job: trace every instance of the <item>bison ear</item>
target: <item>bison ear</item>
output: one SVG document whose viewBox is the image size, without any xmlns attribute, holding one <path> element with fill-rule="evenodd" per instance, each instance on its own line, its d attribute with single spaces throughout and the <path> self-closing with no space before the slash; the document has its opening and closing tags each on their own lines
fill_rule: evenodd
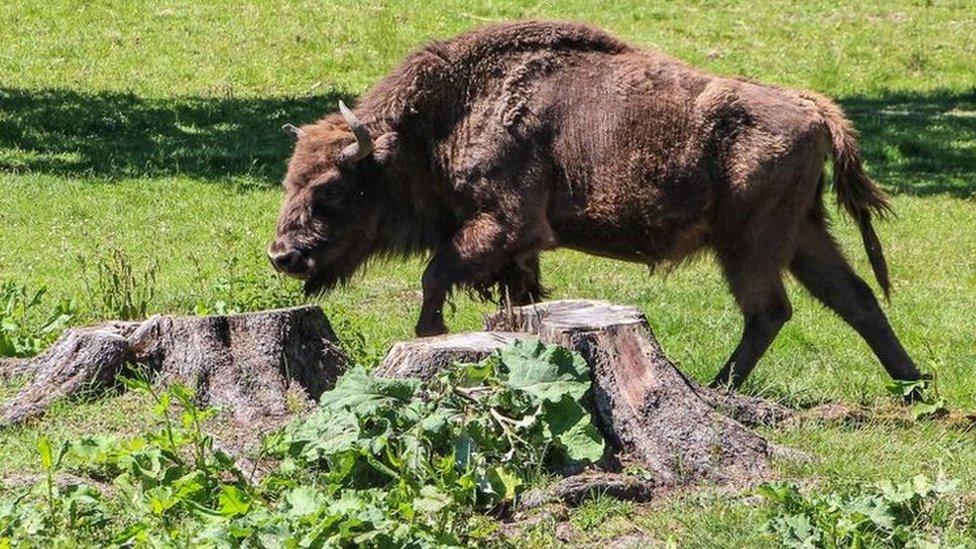
<svg viewBox="0 0 976 549">
<path fill-rule="evenodd" d="M 301 129 L 289 123 L 282 126 L 282 130 L 288 135 L 292 137 L 294 140 L 298 140 L 304 133 Z"/>
<path fill-rule="evenodd" d="M 375 147 L 373 153 L 373 160 L 382 165 L 388 163 L 391 158 L 395 155 L 398 149 L 398 134 L 395 132 L 387 132 L 375 140 Z"/>
</svg>

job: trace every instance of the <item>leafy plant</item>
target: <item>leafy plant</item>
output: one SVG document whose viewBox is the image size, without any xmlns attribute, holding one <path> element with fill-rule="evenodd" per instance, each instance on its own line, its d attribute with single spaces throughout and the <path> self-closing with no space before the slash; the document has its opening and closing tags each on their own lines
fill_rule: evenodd
<svg viewBox="0 0 976 549">
<path fill-rule="evenodd" d="M 949 412 L 947 401 L 939 394 L 932 380 L 925 379 L 915 381 L 897 380 L 890 380 L 886 386 L 889 393 L 903 400 L 912 399 L 911 412 L 915 420 L 942 417 Z"/>
<path fill-rule="evenodd" d="M 251 483 L 230 457 L 218 449 L 205 427 L 214 412 L 197 407 L 190 389 L 178 383 L 161 390 L 141 379 L 125 380 L 128 388 L 149 395 L 157 422 L 146 433 L 125 441 L 112 437 L 86 437 L 56 446 L 44 439 L 39 446 L 44 481 L 0 503 L 0 547 L 28 544 L 63 546 L 79 545 L 269 547 L 375 546 L 380 547 L 459 546 L 497 542 L 497 523 L 483 515 L 510 506 L 527 480 L 540 468 L 599 459 L 604 444 L 579 401 L 589 386 L 587 364 L 569 351 L 537 342 L 516 343 L 479 364 L 460 365 L 430 383 L 374 378 L 358 367 L 346 373 L 333 390 L 323 394 L 318 410 L 267 440 L 266 449 L 283 460 L 260 484 Z M 65 469 L 101 481 L 90 486 L 74 477 L 67 483 L 60 475 Z"/>
<path fill-rule="evenodd" d="M 8 281 L 0 284 L 0 356 L 30 357 L 36 354 L 52 342 L 69 323 L 76 314 L 76 307 L 71 300 L 60 300 L 46 312 L 38 312 L 42 307 L 47 290 L 44 286 L 32 291 L 24 285 Z"/>
<path fill-rule="evenodd" d="M 924 547 L 933 545 L 931 528 L 936 527 L 947 520 L 946 506 L 950 505 L 944 497 L 957 491 L 958 482 L 946 478 L 940 473 L 934 481 L 920 474 L 910 481 L 897 484 L 885 482 L 872 486 L 870 490 L 856 490 L 850 493 L 804 494 L 796 484 L 789 482 L 779 482 L 764 484 L 757 489 L 759 493 L 774 504 L 777 514 L 766 523 L 766 530 L 777 537 L 784 546 L 797 548 L 876 547 Z"/>
<path fill-rule="evenodd" d="M 579 402 L 589 387 L 589 368 L 581 357 L 563 348 L 532 341 L 514 343 L 479 364 L 464 365 L 445 373 L 425 386 L 414 380 L 396 380 L 371 377 L 362 369 L 353 369 L 342 378 L 334 390 L 323 394 L 318 411 L 286 433 L 285 440 L 290 456 L 337 471 L 335 459 L 354 447 L 358 453 L 390 461 L 382 465 L 423 477 L 427 462 L 443 454 L 457 460 L 462 467 L 500 466 L 511 463 L 516 452 L 522 468 L 594 461 L 602 457 L 604 441 Z M 387 441 L 396 441 L 402 448 L 389 448 Z"/>
<path fill-rule="evenodd" d="M 90 271 L 85 259 L 79 259 L 82 272 L 85 289 L 92 313 L 100 318 L 115 318 L 125 320 L 143 319 L 147 316 L 155 296 L 156 278 L 159 264 L 154 260 L 150 260 L 142 272 L 138 272 L 125 252 L 117 248 L 113 248 L 104 260 L 99 261 Z"/>
<path fill-rule="evenodd" d="M 382 379 L 370 376 L 360 367 L 345 374 L 334 389 L 322 395 L 318 410 L 305 420 L 288 428 L 279 442 L 279 452 L 288 457 L 282 467 L 291 471 L 321 470 L 331 485 L 340 489 L 381 490 L 387 500 L 398 503 L 393 514 L 403 522 L 420 520 L 440 539 L 460 539 L 470 512 L 459 513 L 458 509 L 492 510 L 512 504 L 527 480 L 540 469 L 597 460 L 603 455 L 604 441 L 579 402 L 589 387 L 589 370 L 584 360 L 566 349 L 535 342 L 517 342 L 479 364 L 461 365 L 425 385 L 415 380 Z M 446 513 L 465 520 L 448 520 Z"/>
<path fill-rule="evenodd" d="M 122 442 L 114 437 L 87 437 L 63 443 L 56 448 L 45 438 L 37 444 L 44 482 L 0 505 L 0 547 L 26 544 L 57 546 L 125 544 L 153 541 L 157 543 L 189 536 L 191 531 L 178 528 L 198 518 L 220 515 L 227 499 L 250 491 L 242 475 L 233 465 L 233 459 L 214 447 L 212 438 L 203 432 L 202 425 L 212 412 L 194 406 L 191 391 L 183 385 L 175 384 L 160 392 L 145 381 L 125 380 L 129 388 L 151 395 L 158 420 L 155 429 L 133 439 Z M 93 477 L 111 479 L 111 497 L 102 489 L 80 482 L 61 483 L 56 480 L 68 463 Z M 171 414 L 178 414 L 179 420 L 172 419 Z"/>
</svg>

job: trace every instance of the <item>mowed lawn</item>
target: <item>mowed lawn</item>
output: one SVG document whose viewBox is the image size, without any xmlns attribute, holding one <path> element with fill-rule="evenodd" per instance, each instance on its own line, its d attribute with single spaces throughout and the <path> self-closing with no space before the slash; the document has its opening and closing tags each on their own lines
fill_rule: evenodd
<svg viewBox="0 0 976 549">
<path fill-rule="evenodd" d="M 496 1 L 392 2 L 344 1 L 231 2 L 22 0 L 0 4 L 0 280 L 47 288 L 46 304 L 68 297 L 77 303 L 76 323 L 98 320 L 103 312 L 91 274 L 118 249 L 126 253 L 137 272 L 156 272 L 149 312 L 185 313 L 291 305 L 302 301 L 297 283 L 273 275 L 264 254 L 280 201 L 279 183 L 291 146 L 280 125 L 309 122 L 364 91 L 416 46 L 487 22 L 523 18 L 558 18 L 590 21 L 640 45 L 661 50 L 711 71 L 816 90 L 840 101 L 861 132 L 869 172 L 893 193 L 896 217 L 877 225 L 891 267 L 895 290 L 886 310 L 899 336 L 924 370 L 935 374 L 935 388 L 953 410 L 976 410 L 976 5 L 967 0 L 803 2 Z M 806 423 L 768 432 L 771 438 L 820 457 L 811 463 L 778 465 L 781 475 L 828 488 L 946 471 L 976 497 L 976 435 L 957 424 L 933 420 L 909 423 L 880 419 L 892 404 L 883 371 L 858 336 L 790 281 L 794 315 L 743 390 L 802 407 L 833 401 L 867 406 L 879 417 L 865 422 Z M 671 272 L 649 275 L 644 267 L 559 251 L 543 256 L 543 276 L 556 297 L 593 298 L 641 306 L 667 352 L 685 372 L 703 381 L 711 378 L 738 341 L 742 321 L 714 263 L 707 257 Z M 424 258 L 374 265 L 348 287 L 315 301 L 323 306 L 357 359 L 374 362 L 393 341 L 410 337 L 420 303 L 419 280 Z M 656 539 L 692 544 L 762 544 L 762 508 L 747 491 L 716 490 L 637 508 L 621 528 L 640 528 Z M 0 431 L 0 475 L 36 469 L 35 440 L 134 429 L 149 412 L 131 395 L 60 405 L 45 419 L 26 427 Z M 447 322 L 455 330 L 478 328 L 489 306 L 458 295 Z M 866 279 L 871 273 L 852 223 L 837 212 L 834 225 L 844 248 Z M 593 543 L 615 531 L 590 533 Z M 17 389 L 0 385 L 0 398 Z"/>
</svg>

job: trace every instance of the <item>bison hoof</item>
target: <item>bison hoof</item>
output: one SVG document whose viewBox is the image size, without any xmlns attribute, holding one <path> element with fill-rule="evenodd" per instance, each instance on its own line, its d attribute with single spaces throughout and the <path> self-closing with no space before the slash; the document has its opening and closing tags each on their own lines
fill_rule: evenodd
<svg viewBox="0 0 976 549">
<path fill-rule="evenodd" d="M 448 333 L 448 329 L 443 322 L 434 324 L 424 325 L 417 324 L 415 331 L 417 337 L 428 337 L 442 335 Z"/>
<path fill-rule="evenodd" d="M 911 391 L 903 395 L 902 399 L 904 404 L 909 405 L 925 401 L 928 396 L 927 391 L 931 386 L 931 383 L 934 379 L 932 375 L 928 373 L 923 373 L 912 376 L 916 379 L 909 379 L 906 381 L 919 381 L 920 383 L 913 387 Z"/>
</svg>

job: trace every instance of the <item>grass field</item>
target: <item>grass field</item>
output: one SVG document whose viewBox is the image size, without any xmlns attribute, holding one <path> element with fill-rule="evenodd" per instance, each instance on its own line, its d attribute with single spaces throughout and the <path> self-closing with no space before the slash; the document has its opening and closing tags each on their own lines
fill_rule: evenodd
<svg viewBox="0 0 976 549">
<path fill-rule="evenodd" d="M 278 185 L 292 144 L 278 129 L 284 122 L 305 123 L 333 109 L 338 98 L 353 99 L 424 40 L 445 37 L 481 23 L 533 16 L 591 21 L 639 45 L 657 48 L 715 72 L 817 90 L 840 101 L 861 132 L 869 172 L 893 193 L 897 217 L 878 227 L 892 269 L 895 293 L 886 309 L 897 332 L 923 369 L 936 374 L 936 389 L 953 410 L 976 410 L 976 5 L 968 0 L 756 2 L 539 1 L 240 2 L 25 0 L 0 4 L 0 204 L 0 280 L 49 289 L 41 311 L 63 298 L 76 301 L 74 324 L 97 320 L 110 312 L 92 282 L 97 265 L 122 249 L 139 273 L 156 273 L 148 313 L 260 308 L 301 302 L 297 284 L 273 275 L 264 256 L 281 196 Z M 709 380 L 737 343 L 742 321 L 712 261 L 708 259 L 650 278 L 645 268 L 561 251 L 543 256 L 543 277 L 557 297 L 597 298 L 641 306 L 669 355 L 692 377 Z M 873 419 L 859 423 L 810 423 L 768 433 L 773 439 L 821 457 L 813 463 L 780 465 L 781 475 L 828 489 L 943 470 L 962 481 L 966 498 L 976 497 L 976 434 L 945 422 Z M 891 405 L 883 371 L 854 333 L 791 282 L 788 289 L 796 312 L 743 390 L 799 406 L 839 400 L 879 411 Z M 627 510 L 623 522 L 585 532 L 587 544 L 633 529 L 686 546 L 764 545 L 764 508 L 748 492 L 709 491 Z M 410 337 L 419 307 L 419 281 L 423 258 L 375 266 L 349 286 L 318 300 L 362 362 L 379 358 L 393 341 Z M 130 395 L 59 406 L 47 418 L 29 426 L 0 432 L 0 475 L 36 470 L 36 440 L 133 429 L 148 415 L 144 401 Z M 477 328 L 488 306 L 459 297 L 447 323 L 454 329 Z M 870 272 L 852 225 L 838 214 L 835 227 L 849 256 L 863 275 Z M 0 398 L 16 389 L 0 386 Z"/>
</svg>

